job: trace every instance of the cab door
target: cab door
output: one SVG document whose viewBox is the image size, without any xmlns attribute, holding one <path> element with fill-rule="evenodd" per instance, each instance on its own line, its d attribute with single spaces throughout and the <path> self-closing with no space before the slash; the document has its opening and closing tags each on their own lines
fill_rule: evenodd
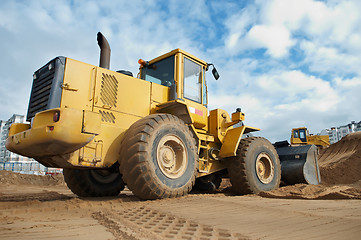
<svg viewBox="0 0 361 240">
<path fill-rule="evenodd" d="M 300 140 L 304 143 L 307 143 L 306 132 L 306 130 L 304 129 L 300 129 L 299 132 L 299 136 Z"/>
<path fill-rule="evenodd" d="M 204 66 L 189 58 L 185 56 L 183 58 L 183 97 L 186 102 L 188 107 L 188 111 L 191 117 L 193 125 L 197 128 L 204 128 L 207 124 L 207 119 L 208 115 L 207 108 L 207 98 L 204 69 Z"/>
</svg>

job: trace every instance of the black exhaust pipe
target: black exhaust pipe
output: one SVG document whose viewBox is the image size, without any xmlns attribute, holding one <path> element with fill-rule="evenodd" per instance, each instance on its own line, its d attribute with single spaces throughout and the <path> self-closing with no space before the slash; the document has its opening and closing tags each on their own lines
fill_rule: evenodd
<svg viewBox="0 0 361 240">
<path fill-rule="evenodd" d="M 100 48 L 100 56 L 99 67 L 105 68 L 108 69 L 110 68 L 110 58 L 111 50 L 108 42 L 101 32 L 98 32 L 97 37 L 98 44 Z"/>
</svg>

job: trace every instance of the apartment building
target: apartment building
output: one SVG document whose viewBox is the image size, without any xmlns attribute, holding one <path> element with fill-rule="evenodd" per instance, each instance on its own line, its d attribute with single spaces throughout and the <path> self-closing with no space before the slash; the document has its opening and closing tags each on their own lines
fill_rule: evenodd
<svg viewBox="0 0 361 240">
<path fill-rule="evenodd" d="M 335 143 L 342 139 L 342 137 L 343 137 L 349 134 L 349 133 L 361 131 L 361 121 L 357 123 L 355 121 L 351 121 L 351 123 L 341 126 L 337 127 L 333 127 L 330 129 L 325 129 L 321 131 L 318 135 L 329 135 L 330 143 L 331 144 Z"/>
</svg>

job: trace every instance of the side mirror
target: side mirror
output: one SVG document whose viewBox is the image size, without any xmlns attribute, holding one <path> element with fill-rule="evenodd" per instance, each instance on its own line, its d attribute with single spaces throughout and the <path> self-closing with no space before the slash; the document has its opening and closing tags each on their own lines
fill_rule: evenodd
<svg viewBox="0 0 361 240">
<path fill-rule="evenodd" d="M 215 79 L 218 80 L 220 76 L 218 72 L 212 63 L 207 63 L 206 70 L 207 71 L 208 71 L 209 66 L 213 66 L 212 73 Z"/>
<path fill-rule="evenodd" d="M 213 75 L 216 80 L 218 80 L 220 76 L 215 67 L 213 67 L 212 72 Z"/>
</svg>

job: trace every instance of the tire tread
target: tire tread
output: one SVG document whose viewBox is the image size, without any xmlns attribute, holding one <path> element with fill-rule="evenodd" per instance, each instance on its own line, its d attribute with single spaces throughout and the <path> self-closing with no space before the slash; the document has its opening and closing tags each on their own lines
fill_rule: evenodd
<svg viewBox="0 0 361 240">
<path fill-rule="evenodd" d="M 237 194 L 247 194 L 258 193 L 255 189 L 254 190 L 250 181 L 250 174 L 247 172 L 246 161 L 247 154 L 252 143 L 256 141 L 260 141 L 264 140 L 268 142 L 269 141 L 262 137 L 250 137 L 241 140 L 236 153 L 236 157 L 230 157 L 227 162 L 228 166 L 227 167 L 231 182 L 233 191 Z M 280 173 L 280 164 L 275 164 L 277 168 L 276 172 Z M 274 149 L 275 156 L 278 158 L 277 152 Z M 277 178 L 278 186 L 279 182 L 280 174 Z M 279 163 L 279 159 L 278 162 Z"/>
<path fill-rule="evenodd" d="M 126 132 L 122 142 L 122 148 L 120 154 L 120 171 L 123 175 L 123 179 L 127 184 L 129 189 L 137 196 L 142 199 L 155 199 L 182 196 L 187 194 L 194 184 L 198 166 L 198 156 L 193 156 L 197 161 L 195 164 L 196 167 L 190 182 L 181 188 L 175 191 L 172 191 L 166 188 L 157 182 L 153 172 L 149 163 L 146 159 L 148 153 L 145 151 L 141 151 L 148 147 L 152 132 L 154 131 L 159 124 L 166 123 L 173 123 L 182 126 L 182 130 L 191 137 L 193 136 L 187 126 L 178 118 L 169 114 L 154 114 L 143 118 L 132 125 Z M 195 142 L 193 142 L 191 151 L 196 152 Z"/>
</svg>

